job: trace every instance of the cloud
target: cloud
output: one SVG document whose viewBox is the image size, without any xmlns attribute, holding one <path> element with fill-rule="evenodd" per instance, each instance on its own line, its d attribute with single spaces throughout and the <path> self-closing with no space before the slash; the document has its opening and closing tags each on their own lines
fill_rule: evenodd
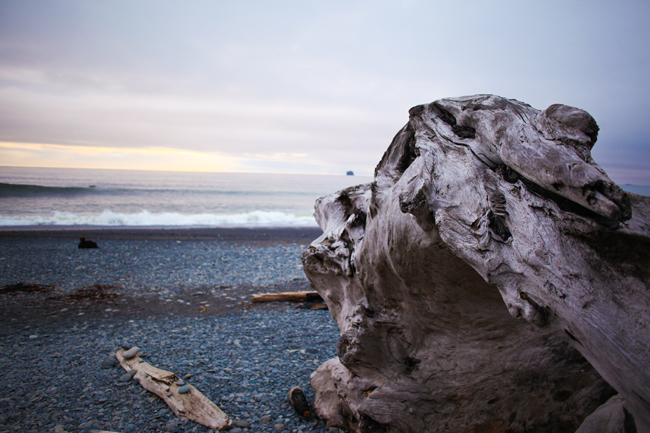
<svg viewBox="0 0 650 433">
<path fill-rule="evenodd" d="M 46 94 L 18 89 L 2 89 L 0 93 L 0 139 L 7 141 L 46 142 L 76 146 L 96 146 L 116 148 L 139 148 L 164 147 L 199 152 L 216 152 L 233 157 L 247 153 L 272 155 L 277 154 L 305 154 L 307 149 L 316 149 L 310 153 L 320 154 L 324 165 L 340 159 L 334 152 L 342 152 L 349 146 L 365 149 L 375 141 L 378 148 L 384 147 L 399 124 L 383 129 L 376 128 L 377 121 L 391 122 L 387 114 L 361 110 L 353 107 L 302 103 L 302 105 L 264 101 L 253 103 L 202 98 L 191 98 L 172 95 L 138 95 L 124 94 L 114 95 L 87 93 L 81 96 L 74 94 Z M 334 153 L 324 153 L 318 150 L 326 146 Z"/>
<path fill-rule="evenodd" d="M 76 1 L 37 3 L 9 0 L 0 3 L 0 141 L 121 149 L 175 149 L 204 154 L 219 154 L 242 167 L 264 170 L 310 170 L 323 173 L 350 169 L 370 174 L 393 137 L 406 121 L 409 107 L 444 97 L 490 92 L 524 101 L 541 110 L 556 102 L 587 109 L 602 126 L 594 157 L 606 168 L 623 155 L 631 159 L 632 169 L 641 169 L 640 161 L 650 159 L 650 130 L 648 116 L 650 49 L 645 42 L 650 39 L 650 3 L 632 2 L 622 4 L 600 1 L 590 3 L 493 1 L 313 2 L 294 1 L 270 2 L 199 1 L 189 3 L 137 1 L 90 2 Z"/>
</svg>

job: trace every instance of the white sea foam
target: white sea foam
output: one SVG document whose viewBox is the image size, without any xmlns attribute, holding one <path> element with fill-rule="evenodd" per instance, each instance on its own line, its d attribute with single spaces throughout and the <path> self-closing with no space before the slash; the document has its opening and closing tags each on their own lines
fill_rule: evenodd
<svg viewBox="0 0 650 433">
<path fill-rule="evenodd" d="M 163 213 L 152 213 L 145 210 L 137 213 L 120 213 L 106 210 L 99 215 L 88 215 L 56 211 L 49 215 L 7 216 L 0 216 L 0 226 L 19 226 L 52 225 L 70 226 L 79 225 L 114 226 L 186 226 L 209 227 L 316 227 L 317 223 L 312 215 L 300 214 L 293 214 L 281 212 L 255 211 L 245 213 L 225 215 L 205 214 L 195 214 L 191 215 L 167 212 Z"/>
</svg>

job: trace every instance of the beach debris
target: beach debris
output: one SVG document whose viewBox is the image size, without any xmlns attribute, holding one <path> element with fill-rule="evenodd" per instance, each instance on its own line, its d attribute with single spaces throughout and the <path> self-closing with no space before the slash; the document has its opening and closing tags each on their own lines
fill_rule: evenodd
<svg viewBox="0 0 650 433">
<path fill-rule="evenodd" d="M 296 292 L 291 292 L 269 293 L 252 295 L 252 303 L 273 302 L 292 302 L 301 303 L 296 307 L 298 308 L 315 310 L 328 309 L 327 305 L 324 302 L 322 297 L 315 291 L 300 291 Z"/>
<path fill-rule="evenodd" d="M 111 299 L 119 296 L 119 294 L 114 292 L 114 290 L 118 290 L 122 287 L 104 284 L 97 284 L 90 286 L 86 286 L 78 289 L 74 292 L 72 294 L 47 298 L 50 299 L 55 299 L 82 300 L 87 299 L 93 301 L 101 301 Z"/>
<path fill-rule="evenodd" d="M 310 418 L 311 413 L 309 403 L 308 405 L 307 399 L 304 393 L 300 387 L 294 386 L 289 390 L 288 395 L 288 399 L 291 405 L 298 414 L 306 418 Z"/>
<path fill-rule="evenodd" d="M 99 248 L 96 242 L 89 240 L 85 240 L 87 239 L 83 236 L 82 236 L 78 245 L 79 250 L 80 249 L 92 249 Z"/>
<path fill-rule="evenodd" d="M 212 429 L 223 430 L 228 430 L 233 427 L 233 423 L 229 417 L 211 401 L 193 386 L 185 383 L 179 387 L 180 378 L 175 374 L 155 367 L 143 361 L 136 355 L 129 359 L 124 358 L 125 349 L 121 349 L 115 355 L 121 366 L 128 371 L 135 370 L 134 379 L 138 379 L 141 386 L 161 398 L 172 410 L 178 418 L 191 420 Z"/>
<path fill-rule="evenodd" d="M 39 317 L 44 317 L 56 314 L 56 313 L 60 311 L 59 310 L 55 310 L 53 311 L 48 313 L 40 314 Z"/>
<path fill-rule="evenodd" d="M 300 291 L 298 292 L 291 292 L 269 293 L 252 295 L 252 302 L 256 303 L 267 302 L 285 301 L 288 302 L 322 302 L 323 300 L 321 296 L 315 291 Z"/>
<path fill-rule="evenodd" d="M 19 282 L 20 283 L 5 285 L 0 288 L 0 293 L 8 293 L 27 292 L 31 293 L 40 292 L 50 292 L 54 291 L 56 287 L 53 285 L 47 285 L 31 283 L 27 283 Z"/>
</svg>

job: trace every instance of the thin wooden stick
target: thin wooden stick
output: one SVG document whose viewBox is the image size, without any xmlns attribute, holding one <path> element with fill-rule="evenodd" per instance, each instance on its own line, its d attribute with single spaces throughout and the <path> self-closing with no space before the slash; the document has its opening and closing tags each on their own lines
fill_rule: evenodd
<svg viewBox="0 0 650 433">
<path fill-rule="evenodd" d="M 270 293 L 252 295 L 252 302 L 256 303 L 261 302 L 288 301 L 289 302 L 322 302 L 323 300 L 321 296 L 315 291 L 303 291 L 301 292 L 292 292 Z"/>
</svg>

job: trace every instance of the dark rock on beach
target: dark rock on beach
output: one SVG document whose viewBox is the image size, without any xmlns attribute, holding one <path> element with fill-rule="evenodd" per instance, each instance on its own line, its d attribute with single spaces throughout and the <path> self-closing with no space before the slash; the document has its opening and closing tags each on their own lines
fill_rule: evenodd
<svg viewBox="0 0 650 433">
<path fill-rule="evenodd" d="M 78 245 L 79 250 L 80 249 L 93 249 L 98 248 L 98 246 L 96 242 L 89 240 L 88 240 L 83 236 L 82 236 Z"/>
</svg>

